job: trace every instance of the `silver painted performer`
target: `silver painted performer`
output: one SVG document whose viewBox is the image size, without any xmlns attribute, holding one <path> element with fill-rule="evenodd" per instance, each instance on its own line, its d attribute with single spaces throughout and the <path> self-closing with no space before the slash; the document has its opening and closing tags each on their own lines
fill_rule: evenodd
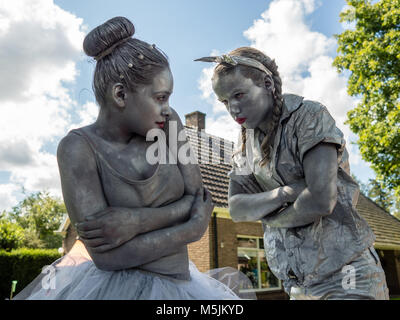
<svg viewBox="0 0 400 320">
<path fill-rule="evenodd" d="M 264 230 L 264 243 L 267 260 L 271 270 L 283 283 L 285 291 L 294 299 L 389 299 L 385 275 L 376 252 L 373 247 L 375 236 L 365 220 L 359 215 L 355 208 L 360 188 L 350 175 L 348 156 L 343 135 L 325 106 L 317 102 L 306 100 L 295 94 L 282 94 L 282 84 L 275 62 L 258 49 L 243 47 L 234 50 L 227 55 L 201 58 L 195 61 L 217 62 L 212 81 L 213 88 L 219 100 L 224 103 L 229 113 L 243 127 L 239 140 L 240 150 L 234 155 L 229 187 L 229 208 L 233 221 L 262 221 Z"/>
<path fill-rule="evenodd" d="M 127 18 L 116 17 L 93 29 L 84 40 L 84 52 L 97 60 L 93 83 L 96 99 L 100 107 L 98 118 L 93 124 L 70 131 L 59 144 L 57 155 L 65 204 L 72 223 L 77 225 L 78 232 L 90 256 L 69 253 L 47 268 L 50 272 L 41 275 L 13 299 L 239 299 L 229 287 L 209 276 L 198 271 L 194 264 L 189 261 L 187 244 L 199 240 L 207 228 L 213 207 L 210 194 L 203 186 L 198 164 L 177 162 L 149 163 L 146 150 L 155 142 L 146 140 L 147 133 L 152 129 L 167 130 L 173 121 L 180 133 L 184 128 L 177 114 L 169 105 L 169 98 L 173 90 L 173 78 L 166 56 L 156 47 L 133 37 L 135 28 Z M 177 141 L 178 146 L 189 142 Z"/>
</svg>

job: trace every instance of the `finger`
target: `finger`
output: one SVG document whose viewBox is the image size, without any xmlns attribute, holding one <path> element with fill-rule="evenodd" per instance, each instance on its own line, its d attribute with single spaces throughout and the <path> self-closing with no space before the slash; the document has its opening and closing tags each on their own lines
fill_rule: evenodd
<svg viewBox="0 0 400 320">
<path fill-rule="evenodd" d="M 93 248 L 90 250 L 94 253 L 100 253 L 110 250 L 114 248 L 114 246 L 109 244 L 104 244 L 106 245 L 99 246 L 95 248 Z"/>
<path fill-rule="evenodd" d="M 80 236 L 87 239 L 98 238 L 102 237 L 103 233 L 101 229 L 94 229 L 96 230 L 84 231 L 78 231 L 79 236 Z"/>
<path fill-rule="evenodd" d="M 83 242 L 84 240 L 85 245 L 90 246 L 88 247 L 94 248 L 107 244 L 105 238 L 101 238 L 89 239 L 82 237 Z"/>
<path fill-rule="evenodd" d="M 92 221 L 87 221 L 79 223 L 76 226 L 78 230 L 83 231 L 88 231 L 96 229 L 101 229 L 102 225 L 101 221 L 97 220 L 90 220 Z"/>
</svg>

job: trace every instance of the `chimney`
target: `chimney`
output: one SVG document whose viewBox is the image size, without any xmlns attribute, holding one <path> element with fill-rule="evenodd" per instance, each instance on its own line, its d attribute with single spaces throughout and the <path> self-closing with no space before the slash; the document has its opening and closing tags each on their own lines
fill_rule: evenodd
<svg viewBox="0 0 400 320">
<path fill-rule="evenodd" d="M 205 120 L 206 114 L 198 111 L 195 111 L 191 113 L 185 115 L 185 124 L 187 127 L 191 127 L 196 129 L 199 131 L 203 129 L 205 129 Z"/>
</svg>

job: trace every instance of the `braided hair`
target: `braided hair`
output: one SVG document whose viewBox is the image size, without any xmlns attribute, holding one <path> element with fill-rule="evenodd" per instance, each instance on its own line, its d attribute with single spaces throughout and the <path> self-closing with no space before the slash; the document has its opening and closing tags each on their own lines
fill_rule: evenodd
<svg viewBox="0 0 400 320">
<path fill-rule="evenodd" d="M 275 90 L 274 95 L 274 107 L 272 111 L 272 119 L 267 125 L 266 134 L 261 144 L 262 159 L 259 165 L 263 166 L 270 161 L 272 149 L 279 121 L 282 111 L 283 104 L 282 87 L 282 82 L 278 72 L 278 68 L 274 60 L 269 57 L 262 52 L 254 48 L 248 47 L 240 47 L 228 53 L 233 56 L 241 56 L 254 59 L 260 62 L 272 72 Z M 255 84 L 260 86 L 264 86 L 265 73 L 257 69 L 241 65 L 234 66 L 219 64 L 214 71 L 214 75 L 225 75 L 234 72 L 234 70 L 239 69 L 241 74 L 245 77 L 252 79 Z M 246 149 L 246 141 L 247 139 L 245 127 L 242 126 L 241 130 L 242 144 L 242 154 L 245 155 Z"/>
</svg>

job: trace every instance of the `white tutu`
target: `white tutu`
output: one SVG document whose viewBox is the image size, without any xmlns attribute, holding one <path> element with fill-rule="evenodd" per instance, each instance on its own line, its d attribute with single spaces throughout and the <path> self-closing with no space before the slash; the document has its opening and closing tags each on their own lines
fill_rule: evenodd
<svg viewBox="0 0 400 320">
<path fill-rule="evenodd" d="M 237 270 L 229 268 L 214 269 L 217 276 L 222 278 L 225 283 L 231 286 L 231 288 L 207 274 L 200 272 L 192 262 L 189 262 L 190 280 L 181 280 L 138 269 L 129 269 L 117 271 L 105 271 L 98 269 L 92 261 L 81 255 L 74 255 L 69 254 L 57 260 L 50 266 L 44 267 L 44 272 L 40 275 L 17 295 L 13 298 L 17 300 L 21 299 L 38 300 L 131 300 L 208 300 L 241 299 L 233 290 L 238 292 L 240 287 L 247 278 Z M 255 298 L 254 294 L 251 298 Z"/>
</svg>

